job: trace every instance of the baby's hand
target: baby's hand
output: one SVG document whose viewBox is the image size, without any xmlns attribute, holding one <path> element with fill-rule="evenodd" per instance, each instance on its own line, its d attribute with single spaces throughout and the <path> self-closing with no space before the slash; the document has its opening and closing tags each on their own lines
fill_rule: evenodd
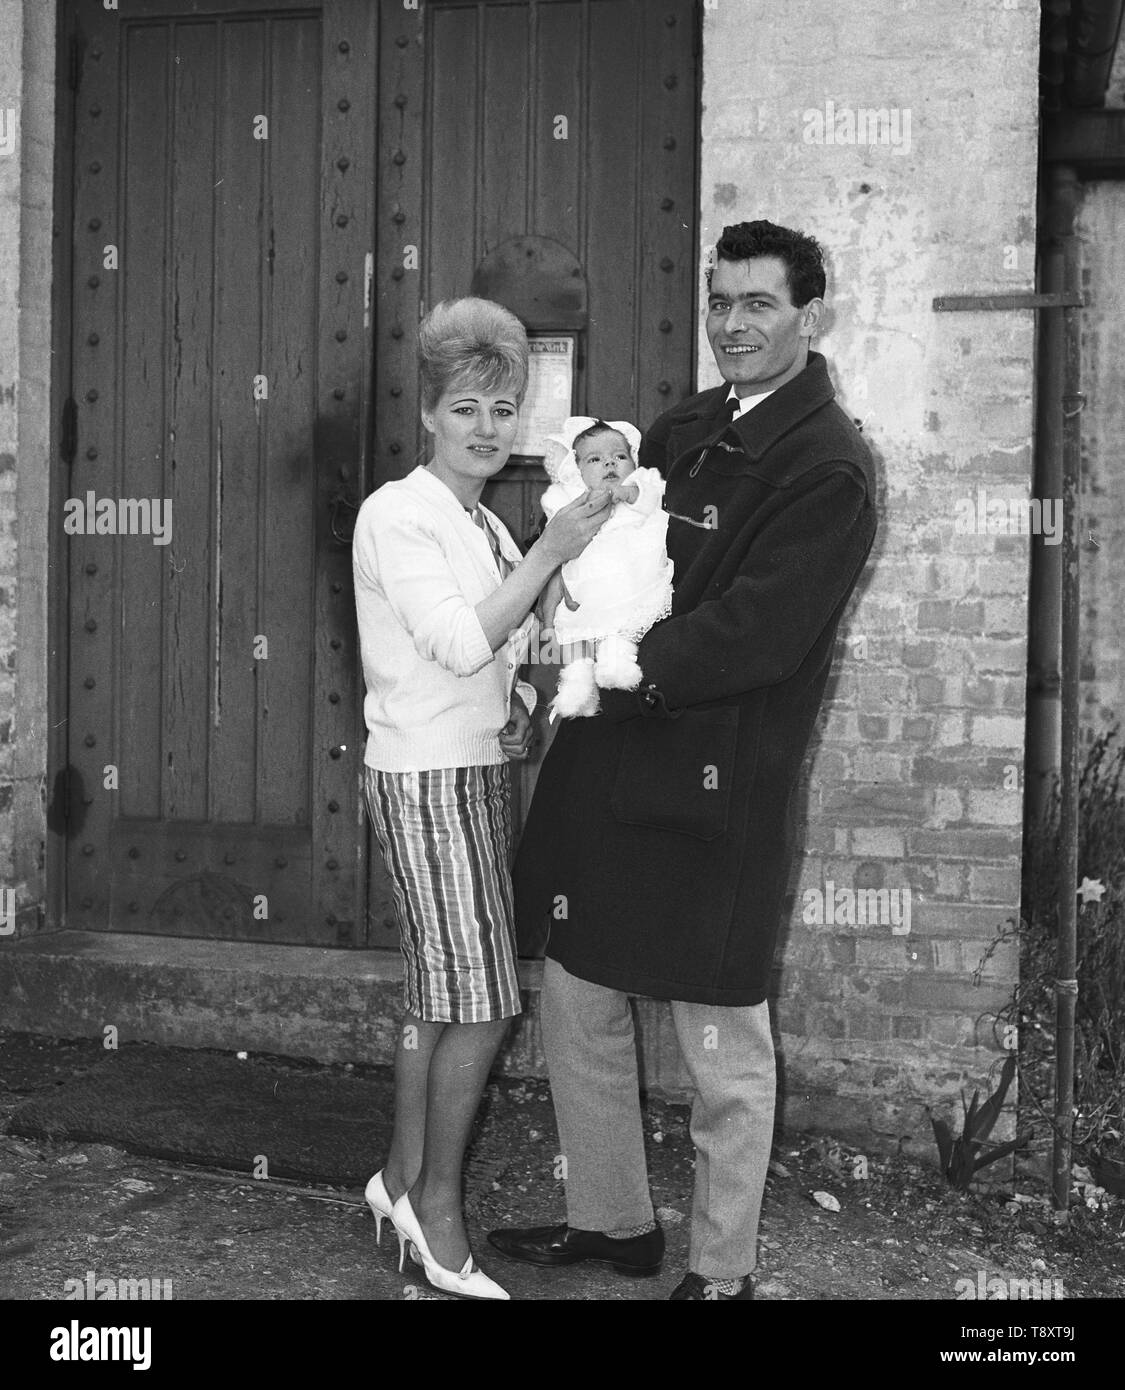
<svg viewBox="0 0 1125 1390">
<path fill-rule="evenodd" d="M 638 500 L 640 490 L 638 484 L 626 481 L 627 482 L 616 482 L 610 485 L 609 490 L 615 501 L 621 501 L 631 505 Z"/>
</svg>

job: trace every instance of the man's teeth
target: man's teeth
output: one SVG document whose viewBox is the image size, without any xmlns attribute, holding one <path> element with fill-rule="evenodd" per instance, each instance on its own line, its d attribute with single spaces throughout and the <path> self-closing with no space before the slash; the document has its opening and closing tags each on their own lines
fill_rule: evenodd
<svg viewBox="0 0 1125 1390">
<path fill-rule="evenodd" d="M 739 355 L 745 353 L 751 353 L 759 351 L 759 348 L 755 346 L 751 347 L 745 346 L 731 346 L 724 349 L 728 355 Z"/>
</svg>

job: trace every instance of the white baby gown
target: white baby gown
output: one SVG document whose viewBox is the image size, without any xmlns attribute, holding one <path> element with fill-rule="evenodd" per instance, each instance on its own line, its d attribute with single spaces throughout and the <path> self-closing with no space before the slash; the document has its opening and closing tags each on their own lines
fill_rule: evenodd
<svg viewBox="0 0 1125 1390">
<path fill-rule="evenodd" d="M 593 714 L 597 707 L 596 687 L 633 689 L 641 677 L 636 661 L 636 643 L 654 623 L 671 613 L 673 565 L 666 552 L 667 514 L 661 507 L 666 482 L 656 469 L 636 467 L 620 484 L 639 488 L 636 502 L 615 501 L 611 514 L 580 556 L 562 566 L 562 577 L 576 609 L 561 601 L 553 617 L 556 643 L 596 642 L 598 661 L 588 660 L 564 668 L 551 717 Z M 541 498 L 547 520 L 586 491 L 573 452 L 573 438 L 597 422 L 591 417 L 570 417 L 559 436 L 552 436 L 545 465 L 553 482 Z M 625 437 L 635 464 L 641 436 L 631 423 L 614 421 L 608 426 Z"/>
<path fill-rule="evenodd" d="M 671 612 L 673 566 L 666 552 L 667 513 L 661 507 L 665 481 L 655 468 L 636 468 L 622 483 L 636 485 L 640 491 L 636 503 L 615 502 L 610 516 L 579 557 L 563 565 L 562 574 L 568 592 L 579 607 L 572 611 L 563 601 L 553 616 L 558 644 L 601 639 L 618 633 L 638 641 L 654 623 Z M 586 490 L 579 477 L 576 488 L 557 481 L 543 495 L 543 508 L 548 519 Z"/>
</svg>

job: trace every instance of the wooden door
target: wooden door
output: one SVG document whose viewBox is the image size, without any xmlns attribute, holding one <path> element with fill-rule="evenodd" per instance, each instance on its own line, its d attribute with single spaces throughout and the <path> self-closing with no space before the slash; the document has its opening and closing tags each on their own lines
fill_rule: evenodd
<svg viewBox="0 0 1125 1390">
<path fill-rule="evenodd" d="M 442 299 L 469 293 L 475 269 L 488 254 L 514 236 L 550 237 L 578 258 L 588 286 L 589 324 L 580 334 L 575 411 L 628 419 L 643 428 L 693 388 L 696 329 L 698 82 L 698 6 L 688 0 L 428 0 L 416 10 L 387 9 L 380 50 L 374 445 L 372 486 L 407 473 L 425 457 L 415 366 L 417 323 L 427 308 Z M 516 461 L 487 488 L 484 498 L 522 542 L 538 527 L 545 477 L 540 467 Z M 517 822 L 533 788 L 539 758 L 522 769 L 517 790 Z M 547 666 L 534 675 L 541 693 L 552 694 L 558 669 Z"/>
<path fill-rule="evenodd" d="M 377 307 L 374 483 L 406 474 L 423 458 L 414 359 L 418 318 L 442 298 L 468 293 L 476 267 L 487 254 L 512 236 L 552 237 L 577 256 L 588 282 L 590 324 L 582 336 L 576 406 L 646 425 L 691 390 L 694 373 L 698 138 L 697 18 L 694 0 L 428 0 L 416 10 L 388 8 L 381 45 L 378 250 L 375 270 Z M 524 535 L 532 512 L 515 529 Z"/>
<path fill-rule="evenodd" d="M 72 927 L 332 945 L 362 945 L 359 674 L 347 522 L 363 471 L 370 337 L 364 294 L 371 226 L 376 12 L 367 0 L 133 0 L 114 11 L 87 0 L 65 6 L 75 101 L 71 390 L 66 433 L 70 499 L 95 506 L 68 537 L 69 664 L 67 922 Z M 164 539 L 155 537 L 153 498 L 163 502 Z"/>
</svg>

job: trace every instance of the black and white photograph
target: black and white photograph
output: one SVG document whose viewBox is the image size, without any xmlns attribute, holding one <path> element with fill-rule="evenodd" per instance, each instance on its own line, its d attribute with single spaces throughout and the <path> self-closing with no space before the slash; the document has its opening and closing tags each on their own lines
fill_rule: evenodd
<svg viewBox="0 0 1125 1390">
<path fill-rule="evenodd" d="M 287 1340 L 345 1347 L 353 1335 L 335 1314 L 267 1307 L 292 1302 L 754 1301 L 809 1371 L 839 1369 L 843 1347 L 939 1376 L 957 1363 L 1102 1368 L 1125 1270 L 1125 0 L 180 0 L 0 0 L 0 1289 L 26 1373 L 72 1361 L 181 1376 L 215 1366 L 216 1338 L 262 1337 L 261 1360 L 223 1360 L 240 1373 L 297 1373 Z"/>
</svg>

